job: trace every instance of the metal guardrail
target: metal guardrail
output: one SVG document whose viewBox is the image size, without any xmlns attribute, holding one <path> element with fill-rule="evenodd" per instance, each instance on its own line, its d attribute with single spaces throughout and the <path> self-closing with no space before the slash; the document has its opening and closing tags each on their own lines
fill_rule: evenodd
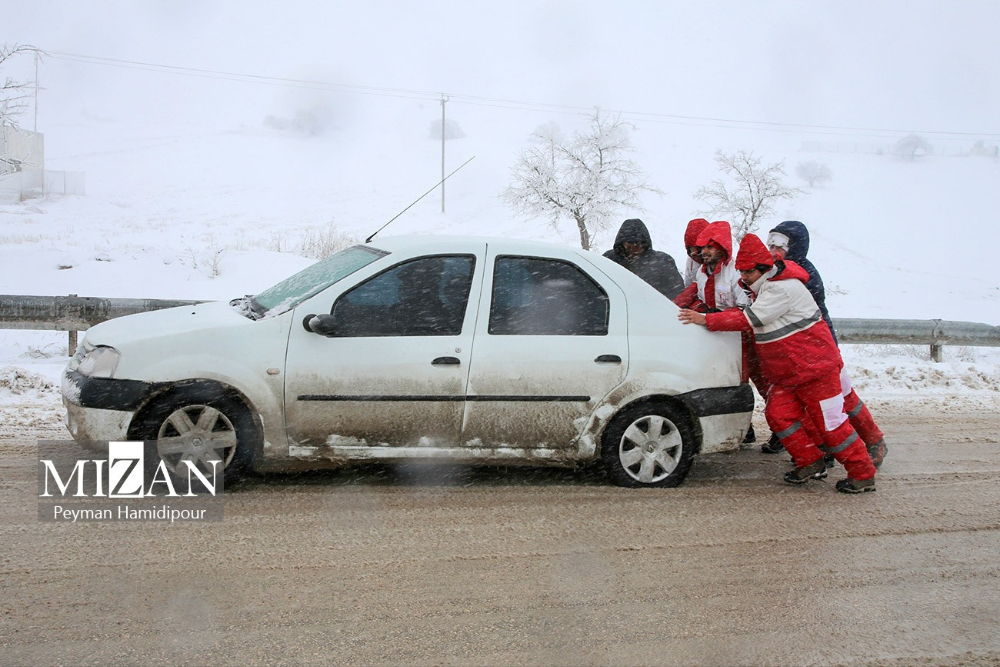
<svg viewBox="0 0 1000 667">
<path fill-rule="evenodd" d="M 118 317 L 167 308 L 202 303 L 200 301 L 116 298 L 82 297 L 75 295 L 55 296 L 0 295 L 0 328 L 12 329 L 69 331 L 69 356 L 75 354 L 77 343 L 77 333 L 101 322 Z"/>
<path fill-rule="evenodd" d="M 875 319 L 833 318 L 833 322 L 839 342 L 853 344 L 888 344 L 929 345 L 932 360 L 939 363 L 942 359 L 942 347 L 949 345 L 1000 347 L 1000 327 L 982 323 L 943 320 Z"/>
<path fill-rule="evenodd" d="M 54 297 L 41 296 L 0 295 L 0 328 L 68 331 L 70 335 L 69 354 L 74 354 L 77 342 L 77 333 L 106 320 L 127 315 L 172 307 L 196 304 L 202 301 L 82 297 L 74 295 Z M 833 322 L 840 342 L 847 344 L 888 344 L 929 345 L 933 361 L 941 361 L 942 349 L 946 345 L 981 346 L 1000 347 L 1000 327 L 981 323 L 940 320 L 872 319 L 834 318 Z"/>
</svg>

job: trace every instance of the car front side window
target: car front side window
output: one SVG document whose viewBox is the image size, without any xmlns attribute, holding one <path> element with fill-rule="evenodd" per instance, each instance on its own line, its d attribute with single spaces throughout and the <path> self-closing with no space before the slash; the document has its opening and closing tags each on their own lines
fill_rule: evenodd
<svg viewBox="0 0 1000 667">
<path fill-rule="evenodd" d="M 555 335 L 602 336 L 608 334 L 609 304 L 607 293 L 582 270 L 571 263 L 559 260 L 525 257 L 502 257 L 497 258 L 494 269 L 492 294 L 488 332 L 492 335 Z"/>
<path fill-rule="evenodd" d="M 351 337 L 386 336 L 451 336 L 460 335 L 470 294 L 475 257 L 462 255 L 426 257 L 400 264 L 360 284 L 338 298 L 331 311 L 338 336 Z"/>
</svg>

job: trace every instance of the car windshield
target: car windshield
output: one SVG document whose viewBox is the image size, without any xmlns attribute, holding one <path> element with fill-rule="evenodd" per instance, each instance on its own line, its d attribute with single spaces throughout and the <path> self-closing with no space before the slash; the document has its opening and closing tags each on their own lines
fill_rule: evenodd
<svg viewBox="0 0 1000 667">
<path fill-rule="evenodd" d="M 286 312 L 305 300 L 365 266 L 390 253 L 365 246 L 353 246 L 329 256 L 261 292 L 250 300 L 250 310 L 257 319 L 267 316 L 273 316 Z"/>
</svg>

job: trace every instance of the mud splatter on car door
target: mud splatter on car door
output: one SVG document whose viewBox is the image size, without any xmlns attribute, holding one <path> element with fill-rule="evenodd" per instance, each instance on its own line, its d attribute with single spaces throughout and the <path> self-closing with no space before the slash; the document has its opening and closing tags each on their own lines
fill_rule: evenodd
<svg viewBox="0 0 1000 667">
<path fill-rule="evenodd" d="M 558 449 L 572 446 L 598 402 L 625 378 L 628 361 L 627 323 L 624 293 L 607 278 L 599 281 L 576 263 L 561 259 L 491 254 L 486 268 L 487 282 L 482 294 L 472 370 L 469 381 L 463 442 L 470 445 Z"/>
<path fill-rule="evenodd" d="M 471 356 L 474 309 L 468 308 L 472 291 L 476 257 L 472 255 L 439 255 L 412 259 L 395 265 L 338 296 L 319 329 L 323 335 L 299 326 L 289 335 L 285 398 L 289 440 L 302 447 L 343 444 L 377 446 L 455 446 L 459 442 Z"/>
</svg>

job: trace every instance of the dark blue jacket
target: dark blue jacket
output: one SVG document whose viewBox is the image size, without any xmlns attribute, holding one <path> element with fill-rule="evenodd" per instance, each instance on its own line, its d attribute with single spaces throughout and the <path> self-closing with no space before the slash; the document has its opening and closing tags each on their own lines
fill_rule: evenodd
<svg viewBox="0 0 1000 667">
<path fill-rule="evenodd" d="M 822 278 L 813 263 L 806 258 L 809 248 L 809 234 L 807 228 L 802 222 L 793 220 L 783 222 L 769 231 L 783 234 L 789 238 L 789 248 L 784 258 L 794 262 L 806 270 L 809 275 L 809 279 L 805 284 L 816 302 L 824 320 L 830 328 L 836 343 L 836 334 L 825 301 L 825 290 Z"/>
</svg>

